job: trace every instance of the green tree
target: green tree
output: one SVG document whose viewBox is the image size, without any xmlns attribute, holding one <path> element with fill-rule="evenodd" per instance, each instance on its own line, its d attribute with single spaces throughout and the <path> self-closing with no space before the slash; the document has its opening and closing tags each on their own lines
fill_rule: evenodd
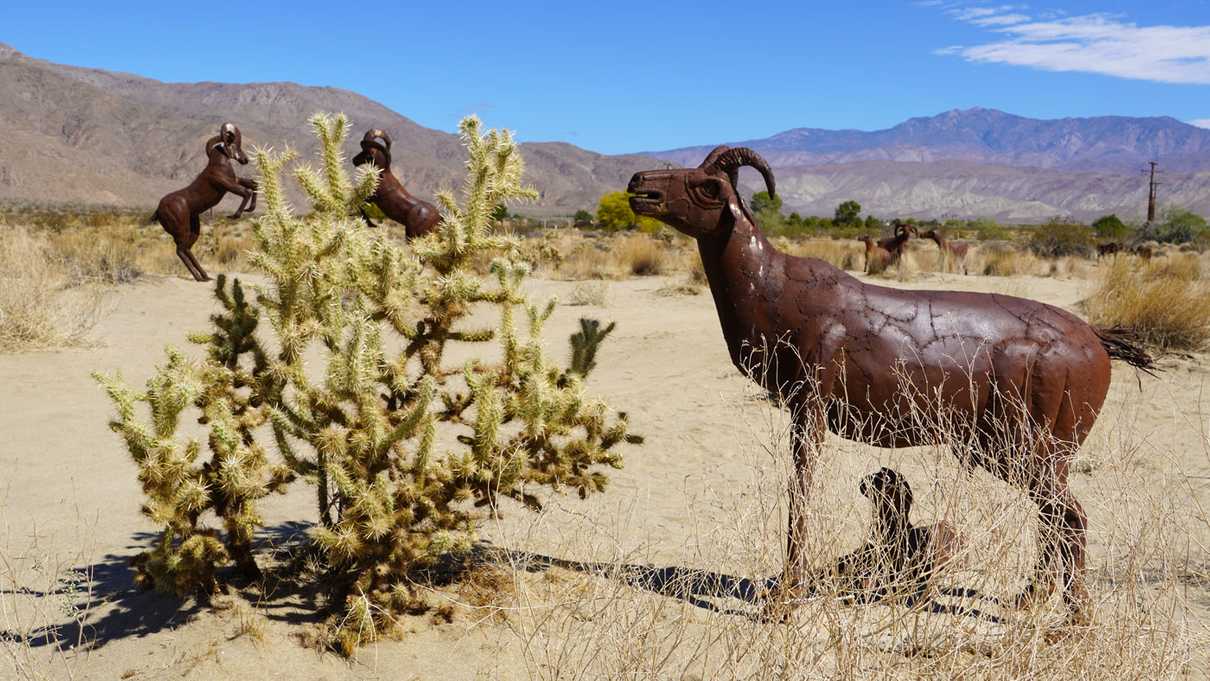
<svg viewBox="0 0 1210 681">
<path fill-rule="evenodd" d="M 849 200 L 838 205 L 835 211 L 833 222 L 839 226 L 853 226 L 858 225 L 862 207 L 857 201 Z"/>
<path fill-rule="evenodd" d="M 493 209 L 490 216 L 492 220 L 499 222 L 508 219 L 510 215 L 507 206 L 503 204 L 499 204 Z"/>
<path fill-rule="evenodd" d="M 574 220 L 575 224 L 590 224 L 593 220 L 593 215 L 588 211 L 580 208 L 574 215 Z"/>
<path fill-rule="evenodd" d="M 1131 231 L 1127 225 L 1114 214 L 1110 214 L 1101 217 L 1091 224 L 1095 234 L 1100 238 L 1116 241 L 1119 241 L 1128 237 Z"/>
<path fill-rule="evenodd" d="M 767 191 L 759 191 L 752 195 L 750 207 L 754 214 L 760 214 L 765 212 L 780 213 L 783 205 L 782 200 L 780 196 L 770 196 Z"/>
<path fill-rule="evenodd" d="M 1185 243 L 1210 238 L 1210 230 L 1205 219 L 1199 215 L 1183 209 L 1170 209 L 1165 213 L 1163 222 L 1157 225 L 1153 225 L 1147 236 L 1161 242 L 1168 243 Z"/>
<path fill-rule="evenodd" d="M 651 218 L 638 216 L 630 209 L 628 196 L 626 192 L 611 192 L 602 196 L 598 204 L 597 221 L 602 228 L 612 231 L 619 231 L 631 229 L 637 229 L 645 233 L 656 233 L 662 229 L 662 223 Z"/>
<path fill-rule="evenodd" d="M 872 233 L 876 233 L 882 229 L 883 225 L 883 222 L 871 215 L 866 217 L 864 224 L 865 228 Z"/>
</svg>

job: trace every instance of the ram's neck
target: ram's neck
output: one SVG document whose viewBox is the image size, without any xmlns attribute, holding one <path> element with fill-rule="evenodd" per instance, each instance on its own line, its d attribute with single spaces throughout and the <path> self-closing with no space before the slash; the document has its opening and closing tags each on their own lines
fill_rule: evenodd
<svg viewBox="0 0 1210 681">
<path fill-rule="evenodd" d="M 721 225 L 715 233 L 698 239 L 699 250 L 731 357 L 736 366 L 744 371 L 750 350 L 775 342 L 778 331 L 771 327 L 768 307 L 771 296 L 766 287 L 781 288 L 781 282 L 770 279 L 782 276 L 779 268 L 774 268 L 773 263 L 783 256 L 748 219 L 729 220 L 730 224 Z"/>
</svg>

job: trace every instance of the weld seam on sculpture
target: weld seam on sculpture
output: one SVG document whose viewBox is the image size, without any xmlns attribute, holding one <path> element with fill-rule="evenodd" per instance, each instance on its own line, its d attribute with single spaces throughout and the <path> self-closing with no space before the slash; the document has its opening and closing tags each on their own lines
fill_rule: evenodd
<svg viewBox="0 0 1210 681">
<path fill-rule="evenodd" d="M 258 183 L 254 180 L 237 177 L 231 163 L 232 159 L 244 166 L 249 161 L 242 149 L 242 136 L 239 128 L 228 121 L 220 126 L 219 134 L 205 141 L 205 151 L 208 161 L 204 170 L 185 188 L 169 193 L 162 198 L 148 222 L 158 222 L 173 239 L 178 257 L 197 281 L 209 281 L 209 277 L 190 250 L 200 235 L 200 214 L 217 205 L 228 192 L 242 197 L 241 205 L 230 218 L 237 219 L 246 211 L 255 211 Z"/>
<path fill-rule="evenodd" d="M 367 202 L 377 207 L 388 218 L 404 226 L 409 239 L 423 236 L 436 230 L 441 218 L 439 211 L 435 206 L 411 195 L 391 170 L 392 157 L 391 152 L 392 141 L 388 133 L 380 129 L 371 129 L 365 133 L 360 144 L 362 151 L 352 159 L 354 166 L 370 165 L 380 170 L 379 183 Z M 359 214 L 369 227 L 377 226 L 362 207 Z"/>
<path fill-rule="evenodd" d="M 950 444 L 957 454 L 975 451 L 972 462 L 1025 491 L 1039 510 L 1039 559 L 1028 587 L 1015 601 L 1022 606 L 1052 593 L 1058 576 L 1073 622 L 1087 617 L 1088 598 L 1084 585 L 1087 518 L 1067 482 L 1070 461 L 1090 430 L 1107 396 L 1112 358 L 1146 369 L 1154 367 L 1151 358 L 1132 339 L 1111 330 L 1098 330 L 1068 312 L 1043 303 L 1002 295 L 948 291 L 908 291 L 868 284 L 819 259 L 794 257 L 777 250 L 765 237 L 736 191 L 739 168 L 748 165 L 762 174 L 770 196 L 775 195 L 775 178 L 767 162 L 751 149 L 719 146 L 696 168 L 645 171 L 635 174 L 628 185 L 635 214 L 656 218 L 696 239 L 732 363 L 791 412 L 794 479 L 791 487 L 785 573 L 768 606 L 779 610 L 792 603 L 806 573 L 806 508 L 818 449 L 827 431 L 882 448 Z M 949 421 L 949 433 L 917 421 L 915 411 L 935 409 Z"/>
</svg>

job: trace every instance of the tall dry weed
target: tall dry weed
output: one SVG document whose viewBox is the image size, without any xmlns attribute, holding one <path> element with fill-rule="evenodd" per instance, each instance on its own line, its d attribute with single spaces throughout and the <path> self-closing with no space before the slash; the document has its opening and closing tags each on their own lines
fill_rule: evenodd
<svg viewBox="0 0 1210 681">
<path fill-rule="evenodd" d="M 1136 333 L 1147 343 L 1161 350 L 1194 351 L 1203 349 L 1210 338 L 1210 285 L 1200 278 L 1200 263 L 1194 255 L 1144 261 L 1128 258 L 1117 258 L 1103 271 L 1098 288 L 1084 303 L 1090 322 L 1101 326 L 1129 328 Z"/>
<path fill-rule="evenodd" d="M 103 293 L 94 287 L 83 285 L 75 276 L 70 266 L 51 246 L 45 238 L 34 234 L 22 227 L 9 227 L 0 243 L 0 353 L 81 344 L 100 317 L 104 304 Z"/>
<path fill-rule="evenodd" d="M 897 467 L 911 480 L 917 503 L 911 517 L 917 525 L 946 520 L 965 538 L 965 547 L 937 573 L 937 593 L 928 604 L 851 604 L 824 583 L 801 601 L 787 623 L 763 619 L 761 597 L 782 569 L 787 494 L 783 492 L 791 467 L 788 418 L 752 394 L 726 398 L 736 423 L 750 423 L 749 446 L 736 451 L 746 462 L 741 475 L 704 474 L 672 516 L 683 519 L 680 535 L 663 529 L 654 539 L 636 539 L 634 528 L 646 512 L 638 499 L 578 523 L 554 509 L 499 541 L 512 548 L 504 560 L 514 574 L 516 603 L 506 621 L 524 652 L 529 676 L 540 679 L 667 678 L 754 679 L 1139 679 L 1182 678 L 1210 641 L 1206 628 L 1191 621 L 1198 596 L 1189 589 L 1191 579 L 1207 585 L 1191 533 L 1203 542 L 1207 534 L 1185 510 L 1189 494 L 1179 464 L 1136 431 L 1105 433 L 1086 445 L 1082 456 L 1106 463 L 1080 478 L 1077 491 L 1095 525 L 1089 581 L 1095 610 L 1090 624 L 1065 628 L 1066 610 L 1059 597 L 1024 611 L 1004 605 L 1033 571 L 1037 509 L 1020 492 L 985 472 L 964 473 L 946 447 L 925 447 L 891 452 L 831 437 L 819 448 L 808 510 L 811 530 L 805 539 L 815 571 L 826 571 L 835 558 L 861 544 L 870 533 L 870 504 L 856 493 L 860 477 L 881 465 Z M 944 432 L 951 426 L 928 411 L 914 415 Z M 1140 458 L 1163 462 L 1155 467 L 1138 467 Z"/>
</svg>

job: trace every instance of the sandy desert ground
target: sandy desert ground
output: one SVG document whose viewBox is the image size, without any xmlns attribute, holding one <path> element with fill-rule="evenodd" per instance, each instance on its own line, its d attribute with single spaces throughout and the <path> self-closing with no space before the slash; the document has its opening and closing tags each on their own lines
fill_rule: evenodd
<svg viewBox="0 0 1210 681">
<path fill-rule="evenodd" d="M 626 449 L 626 468 L 613 474 L 608 492 L 586 501 L 558 498 L 539 516 L 515 509 L 487 527 L 484 538 L 513 559 L 500 559 L 509 597 L 494 602 L 451 591 L 452 622 L 418 614 L 404 639 L 371 644 L 350 661 L 306 644 L 305 594 L 252 588 L 220 597 L 214 611 L 134 588 L 126 561 L 148 543 L 153 526 L 139 514 L 140 492 L 126 450 L 106 426 L 112 407 L 88 372 L 117 369 L 132 385 L 142 385 L 167 344 L 186 346 L 185 333 L 203 328 L 212 309 L 210 287 L 173 277 L 155 277 L 116 289 L 90 348 L 0 355 L 0 679 L 287 679 L 680 678 L 760 677 L 797 668 L 795 677 L 904 678 L 942 674 L 929 651 L 963 636 L 970 678 L 1062 678 L 1067 664 L 1082 678 L 1206 678 L 1210 671 L 1210 371 L 1202 357 L 1166 359 L 1158 379 L 1116 365 L 1109 403 L 1081 455 L 1073 483 L 1091 518 L 1089 585 L 1098 604 L 1093 629 L 1083 638 L 1021 644 L 1033 654 L 1010 664 L 985 648 L 1038 635 L 1015 614 L 984 602 L 981 610 L 1006 615 L 1000 623 L 970 614 L 913 614 L 894 607 L 839 607 L 809 602 L 789 625 L 756 622 L 749 583 L 776 573 L 782 557 L 782 474 L 786 453 L 786 418 L 761 400 L 729 364 L 709 293 L 667 296 L 656 293 L 670 280 L 654 277 L 611 282 L 606 308 L 560 305 L 547 329 L 550 350 L 560 353 L 581 315 L 618 321 L 589 387 L 630 416 L 647 443 Z M 1029 509 L 1020 495 L 981 471 L 967 478 L 944 449 L 878 450 L 829 437 L 816 481 L 811 514 L 821 564 L 858 543 L 866 528 L 868 503 L 855 491 L 859 477 L 886 464 L 903 471 L 918 492 L 917 519 L 947 517 L 967 533 L 974 548 L 952 580 L 1005 596 L 1019 588 L 1033 561 Z M 972 277 L 930 274 L 902 286 L 1001 291 L 1074 309 L 1093 284 L 1083 279 Z M 268 501 L 264 542 L 287 542 L 314 518 L 312 493 L 300 487 Z M 534 280 L 531 291 L 568 300 L 575 282 Z M 623 566 L 660 567 L 661 580 L 627 580 Z M 1072 661 L 1089 644 L 1098 648 L 1097 660 Z M 1034 618 L 1059 617 L 1056 603 Z"/>
</svg>

